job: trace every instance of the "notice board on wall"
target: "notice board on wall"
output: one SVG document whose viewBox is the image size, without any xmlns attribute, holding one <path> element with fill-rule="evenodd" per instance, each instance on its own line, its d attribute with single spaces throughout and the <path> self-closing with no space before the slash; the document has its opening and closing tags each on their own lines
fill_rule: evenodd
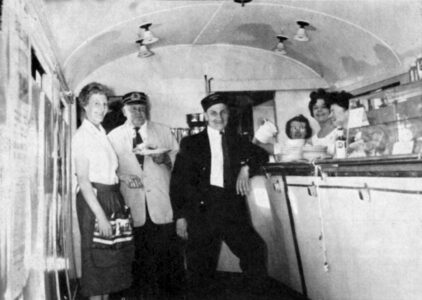
<svg viewBox="0 0 422 300">
<path fill-rule="evenodd" d="M 8 138 L 9 150 L 7 165 L 7 185 L 5 198 L 7 202 L 7 210 L 10 219 L 8 223 L 7 238 L 7 244 L 8 258 L 6 262 L 8 271 L 7 290 L 7 295 L 14 298 L 20 294 L 29 276 L 29 270 L 31 247 L 31 213 L 30 209 L 31 205 L 30 175 L 36 167 L 30 160 L 31 144 L 32 135 L 35 131 L 31 127 L 31 117 L 32 103 L 29 91 L 30 46 L 29 37 L 17 15 L 13 15 L 13 24 L 9 32 L 9 43 L 8 54 L 9 72 L 7 98 L 6 134 Z"/>
<path fill-rule="evenodd" d="M 25 1 L 18 0 L 8 7 L 7 18 L 0 36 L 4 43 L 0 43 L 0 80 L 0 145 L 1 149 L 0 180 L 0 189 L 2 200 L 2 213 L 0 217 L 0 299 L 15 299 L 21 297 L 28 299 L 49 299 L 59 294 L 59 285 L 56 267 L 58 250 L 61 246 L 58 219 L 62 196 L 53 197 L 53 181 L 57 159 L 57 131 L 59 119 L 54 104 L 54 99 L 47 99 L 41 85 L 31 78 L 31 67 L 33 47 L 32 38 L 29 34 L 25 5 Z M 48 274 L 53 274 L 53 280 L 48 280 Z M 59 255 L 64 261 L 63 255 Z"/>
</svg>

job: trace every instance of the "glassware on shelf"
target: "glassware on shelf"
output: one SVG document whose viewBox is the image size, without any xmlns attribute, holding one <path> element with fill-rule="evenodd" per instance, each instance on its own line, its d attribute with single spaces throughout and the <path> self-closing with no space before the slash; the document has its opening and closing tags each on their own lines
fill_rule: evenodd
<svg viewBox="0 0 422 300">
<path fill-rule="evenodd" d="M 337 132 L 336 135 L 337 135 L 335 143 L 335 158 L 337 159 L 341 159 L 346 158 L 346 135 L 344 130 L 341 126 L 340 128 L 337 128 Z"/>
<path fill-rule="evenodd" d="M 412 82 L 419 80 L 419 75 L 416 67 L 416 63 L 413 63 L 410 68 L 409 71 L 409 81 Z"/>
<path fill-rule="evenodd" d="M 190 128 L 197 127 L 205 126 L 205 119 L 203 113 L 191 113 L 193 114 L 188 114 L 186 115 L 186 119 L 187 123 Z"/>
<path fill-rule="evenodd" d="M 422 153 L 422 81 L 397 86 L 389 89 L 374 92 L 368 95 L 351 99 L 349 108 L 348 147 L 347 151 L 348 157 L 364 157 L 419 154 Z M 359 103 L 363 104 L 365 109 L 359 107 Z M 365 113 L 367 118 L 366 123 L 364 117 Z M 366 109 L 366 103 L 368 103 L 368 109 Z"/>
<path fill-rule="evenodd" d="M 418 57 L 416 61 L 416 68 L 419 80 L 421 80 L 422 78 L 422 55 L 418 56 Z"/>
<path fill-rule="evenodd" d="M 184 137 L 189 135 L 190 131 L 190 129 L 188 128 L 172 128 L 171 130 L 175 137 L 178 142 L 180 143 L 181 139 Z"/>
</svg>

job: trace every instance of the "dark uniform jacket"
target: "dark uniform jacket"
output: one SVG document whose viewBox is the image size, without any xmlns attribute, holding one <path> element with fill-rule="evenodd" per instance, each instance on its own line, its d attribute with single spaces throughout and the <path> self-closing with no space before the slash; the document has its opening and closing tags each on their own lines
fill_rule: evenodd
<svg viewBox="0 0 422 300">
<path fill-rule="evenodd" d="M 208 199 L 207 194 L 210 187 L 211 157 L 210 145 L 207 130 L 205 130 L 200 133 L 195 135 L 186 137 L 181 141 L 179 153 L 177 155 L 171 179 L 170 188 L 170 195 L 173 207 L 175 219 L 185 218 L 212 205 L 211 201 L 221 201 L 217 199 Z M 225 188 L 229 194 L 236 195 L 236 182 L 238 174 L 242 165 L 246 163 L 249 167 L 249 174 L 252 176 L 259 172 L 261 166 L 268 160 L 268 156 L 266 152 L 257 146 L 241 138 L 241 136 L 236 134 L 227 135 L 227 143 L 230 162 L 231 180 L 231 184 Z"/>
</svg>

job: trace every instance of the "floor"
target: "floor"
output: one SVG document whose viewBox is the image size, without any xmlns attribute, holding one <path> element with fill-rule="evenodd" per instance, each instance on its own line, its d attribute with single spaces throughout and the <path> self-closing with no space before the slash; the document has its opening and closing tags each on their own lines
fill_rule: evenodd
<svg viewBox="0 0 422 300">
<path fill-rule="evenodd" d="M 172 298 L 152 297 L 154 296 L 144 297 L 129 297 L 123 294 L 110 296 L 110 300 L 188 300 L 276 300 L 306 300 L 306 298 L 282 285 L 275 280 L 269 278 L 265 289 L 256 294 L 256 291 L 252 293 L 248 287 L 244 283 L 240 274 L 236 273 L 221 273 L 218 274 L 218 278 L 215 287 L 210 291 L 198 294 L 194 294 L 189 291 L 180 297 Z"/>
</svg>

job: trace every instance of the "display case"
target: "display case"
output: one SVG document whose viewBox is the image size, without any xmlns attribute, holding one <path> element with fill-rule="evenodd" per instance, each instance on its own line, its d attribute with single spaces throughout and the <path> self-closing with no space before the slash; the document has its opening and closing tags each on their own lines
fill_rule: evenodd
<svg viewBox="0 0 422 300">
<path fill-rule="evenodd" d="M 414 154 L 418 155 L 422 153 L 422 82 L 419 81 L 380 91 L 351 99 L 349 106 L 348 139 L 348 157 L 365 157 L 407 155 Z"/>
</svg>

